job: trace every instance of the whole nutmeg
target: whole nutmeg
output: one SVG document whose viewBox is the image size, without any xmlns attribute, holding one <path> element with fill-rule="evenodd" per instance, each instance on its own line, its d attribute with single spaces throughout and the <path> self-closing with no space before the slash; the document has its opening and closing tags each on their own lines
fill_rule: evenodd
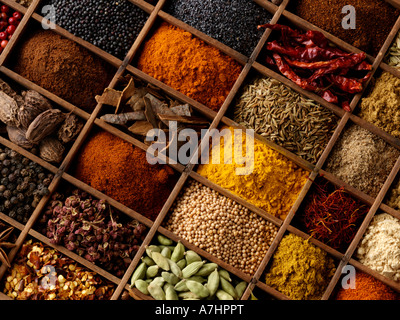
<svg viewBox="0 0 400 320">
<path fill-rule="evenodd" d="M 2 91 L 0 91 L 0 121 L 1 121 L 7 125 L 17 127 L 21 126 L 20 125 L 18 114 L 18 110 L 19 108 L 17 103 L 15 99 Z"/>
<path fill-rule="evenodd" d="M 26 137 L 26 132 L 24 129 L 11 126 L 7 126 L 7 131 L 10 141 L 19 146 L 24 148 L 29 149 L 33 148 L 34 144 L 27 140 Z"/>
<path fill-rule="evenodd" d="M 29 126 L 26 132 L 26 138 L 33 143 L 38 143 L 44 138 L 48 136 L 53 133 L 57 129 L 59 124 L 64 121 L 65 117 L 64 113 L 57 109 L 48 109 L 37 116 L 32 122 Z"/>
<path fill-rule="evenodd" d="M 36 91 L 32 90 L 29 90 L 22 93 L 22 95 L 24 102 L 19 108 L 19 119 L 22 127 L 27 129 L 33 120 L 40 114 L 47 110 L 52 108 L 50 102 Z"/>
<path fill-rule="evenodd" d="M 39 145 L 39 156 L 44 160 L 53 163 L 59 163 L 62 161 L 65 148 L 61 142 L 57 139 L 53 137 L 49 136 L 48 136 L 41 141 Z"/>
</svg>

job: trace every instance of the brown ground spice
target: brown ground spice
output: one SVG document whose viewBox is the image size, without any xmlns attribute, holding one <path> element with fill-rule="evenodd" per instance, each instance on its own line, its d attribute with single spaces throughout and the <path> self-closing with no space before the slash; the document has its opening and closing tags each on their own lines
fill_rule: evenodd
<svg viewBox="0 0 400 320">
<path fill-rule="evenodd" d="M 400 11 L 395 8 L 383 0 L 299 0 L 293 2 L 293 12 L 297 15 L 313 24 L 330 33 L 350 44 L 366 52 L 376 56 L 382 46 L 395 23 L 399 15 Z M 342 26 L 342 20 L 346 15 L 342 13 L 342 8 L 347 5 L 352 5 L 356 10 L 356 29 L 344 29 Z"/>
<path fill-rule="evenodd" d="M 362 99 L 359 116 L 369 122 L 375 125 L 390 134 L 400 139 L 400 79 L 393 75 L 385 71 L 377 80 L 373 88 L 368 96 Z"/>
<path fill-rule="evenodd" d="M 32 33 L 27 38 L 16 51 L 14 56 L 18 58 L 12 68 L 20 75 L 37 84 L 45 89 L 84 110 L 88 112 L 92 112 L 96 105 L 95 96 L 102 93 L 109 83 L 115 71 L 102 60 L 81 46 L 68 39 L 64 38 L 52 31 L 46 31 L 40 30 Z"/>
<path fill-rule="evenodd" d="M 367 130 L 355 124 L 352 124 L 345 129 L 332 151 L 327 161 L 325 170 L 335 175 L 342 180 L 350 185 L 371 196 L 376 197 L 400 154 L 400 151 L 387 144 L 384 140 Z"/>
</svg>

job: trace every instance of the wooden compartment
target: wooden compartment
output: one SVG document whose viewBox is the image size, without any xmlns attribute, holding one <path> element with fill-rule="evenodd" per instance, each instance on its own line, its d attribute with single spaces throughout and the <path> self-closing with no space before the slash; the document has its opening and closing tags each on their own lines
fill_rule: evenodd
<svg viewBox="0 0 400 320">
<path fill-rule="evenodd" d="M 108 87 L 117 89 L 120 77 L 129 74 L 152 86 L 156 87 L 169 96 L 191 106 L 210 121 L 207 133 L 203 138 L 210 139 L 210 131 L 224 125 L 245 129 L 232 120 L 229 109 L 242 86 L 255 72 L 279 81 L 288 87 L 332 111 L 340 119 L 337 126 L 317 163 L 313 164 L 260 136 L 255 137 L 309 172 L 308 179 L 285 220 L 278 219 L 199 175 L 194 164 L 170 164 L 179 179 L 171 187 L 171 192 L 154 222 L 148 218 L 77 179 L 69 171 L 76 161 L 80 150 L 90 136 L 92 130 L 104 130 L 145 151 L 149 146 L 134 137 L 100 119 L 107 107 L 98 102 L 91 114 L 16 74 L 7 64 L 15 47 L 23 43 L 24 35 L 29 32 L 30 26 L 40 24 L 44 19 L 37 11 L 42 0 L 34 0 L 30 7 L 26 8 L 11 0 L 0 1 L 21 12 L 24 16 L 12 39 L 0 56 L 0 78 L 7 78 L 25 88 L 35 90 L 63 109 L 74 113 L 85 121 L 85 125 L 60 165 L 54 166 L 12 143 L 4 137 L 0 137 L 0 144 L 16 151 L 36 162 L 55 175 L 49 187 L 50 193 L 42 199 L 27 223 L 22 224 L 0 212 L 0 219 L 19 231 L 16 241 L 16 247 L 9 252 L 9 258 L 12 262 L 25 241 L 31 237 L 54 248 L 113 283 L 115 288 L 110 300 L 117 300 L 126 295 L 132 273 L 138 265 L 147 245 L 151 244 L 159 233 L 175 241 L 179 241 L 208 260 L 216 263 L 249 284 L 241 299 L 250 301 L 252 293 L 262 292 L 260 299 L 271 299 L 288 300 L 286 296 L 265 284 L 264 273 L 283 237 L 289 232 L 308 240 L 311 236 L 293 224 L 303 204 L 319 175 L 339 187 L 343 186 L 348 192 L 368 205 L 369 210 L 352 241 L 344 252 L 340 252 L 313 238 L 308 241 L 325 251 L 337 261 L 337 270 L 320 299 L 325 300 L 331 299 L 342 275 L 342 268 L 349 263 L 383 281 L 396 291 L 400 293 L 400 284 L 377 274 L 354 259 L 353 255 L 370 222 L 378 210 L 400 218 L 400 212 L 386 205 L 384 199 L 400 169 L 400 159 L 397 160 L 376 197 L 369 196 L 347 184 L 323 169 L 330 154 L 348 123 L 353 122 L 380 137 L 397 149 L 400 149 L 399 140 L 362 119 L 352 112 L 347 112 L 335 105 L 328 103 L 320 97 L 299 87 L 281 75 L 265 66 L 258 60 L 265 44 L 271 36 L 271 29 L 266 29 L 258 44 L 251 55 L 247 57 L 162 11 L 167 0 L 151 1 L 129 0 L 150 15 L 139 35 L 135 40 L 127 56 L 122 60 L 71 34 L 62 28 L 56 25 L 55 32 L 87 49 L 114 67 L 116 72 Z M 251 277 L 195 245 L 179 237 L 163 227 L 169 212 L 180 192 L 191 178 L 229 198 L 275 224 L 279 229 L 275 238 L 254 274 Z M 148 232 L 141 245 L 122 277 L 116 277 L 105 270 L 63 247 L 51 244 L 48 238 L 35 230 L 35 224 L 42 215 L 51 196 L 67 183 L 86 192 L 98 199 L 104 199 L 117 210 L 147 226 Z M 163 20 L 190 33 L 226 54 L 243 66 L 240 74 L 218 112 L 214 111 L 148 75 L 135 67 L 135 62 L 142 46 L 154 29 Z M 330 41 L 346 51 L 359 53 L 359 50 L 296 16 L 286 9 L 291 0 L 284 0 L 281 5 L 277 6 L 266 0 L 253 0 L 272 14 L 271 24 L 287 22 L 303 30 L 318 30 L 324 33 Z M 367 60 L 373 65 L 372 76 L 384 70 L 400 78 L 400 71 L 383 62 L 384 57 L 400 28 L 400 16 L 376 58 L 368 55 Z M 365 91 L 354 96 L 350 104 L 352 111 L 356 110 L 357 106 L 365 95 Z M 4 280 L 8 268 L 3 263 L 0 267 L 0 280 Z M 385 0 L 392 5 L 400 9 L 399 0 Z M 139 300 L 149 298 L 135 292 L 134 298 Z M 10 299 L 5 294 L 0 293 L 0 299 Z M 201 144 L 198 147 L 201 152 L 205 145 Z"/>
</svg>

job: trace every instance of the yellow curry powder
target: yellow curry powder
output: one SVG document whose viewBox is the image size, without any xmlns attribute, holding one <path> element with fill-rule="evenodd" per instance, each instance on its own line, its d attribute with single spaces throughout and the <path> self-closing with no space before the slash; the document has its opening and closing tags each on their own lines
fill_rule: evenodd
<svg viewBox="0 0 400 320">
<path fill-rule="evenodd" d="M 323 250 L 315 246 L 307 240 L 293 234 L 289 234 L 282 239 L 272 259 L 272 263 L 266 276 L 266 284 L 274 288 L 294 300 L 313 300 L 320 299 L 336 270 L 333 259 Z"/>
<path fill-rule="evenodd" d="M 294 163 L 266 145 L 243 132 L 237 136 L 236 140 L 240 139 L 243 141 L 236 141 L 242 144 L 243 155 L 246 155 L 246 160 L 250 159 L 248 147 L 247 143 L 254 146 L 254 150 L 251 167 L 247 174 L 237 175 L 237 168 L 250 167 L 247 163 L 241 164 L 234 152 L 234 145 L 235 137 L 233 128 L 223 128 L 223 131 L 231 132 L 231 139 L 220 139 L 220 143 L 216 143 L 211 149 L 208 164 L 201 164 L 198 169 L 198 173 L 203 176 L 254 205 L 283 220 L 285 219 L 307 180 L 308 172 L 299 167 Z M 220 164 L 213 162 L 213 157 L 215 159 L 220 158 Z M 226 149 L 229 151 L 224 156 Z"/>
</svg>

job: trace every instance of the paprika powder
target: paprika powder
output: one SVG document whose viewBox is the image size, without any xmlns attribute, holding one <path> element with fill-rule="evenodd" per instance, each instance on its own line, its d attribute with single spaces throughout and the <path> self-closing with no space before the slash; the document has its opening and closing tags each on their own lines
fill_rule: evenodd
<svg viewBox="0 0 400 320">
<path fill-rule="evenodd" d="M 145 44 L 140 55 L 137 66 L 142 71 L 193 99 L 205 105 L 215 111 L 219 110 L 226 98 L 239 75 L 241 73 L 242 67 L 239 63 L 230 57 L 187 32 L 170 24 L 163 22 L 150 39 Z"/>
<path fill-rule="evenodd" d="M 350 288 L 346 289 L 340 288 L 335 298 L 337 300 L 399 300 L 399 295 L 387 285 L 380 281 L 370 275 L 363 272 L 356 272 L 355 289 Z"/>
<path fill-rule="evenodd" d="M 98 131 L 93 134 L 84 145 L 77 159 L 76 165 L 73 170 L 75 177 L 94 188 L 152 220 L 155 219 L 166 201 L 177 180 L 177 178 L 172 168 L 167 165 L 156 164 L 152 165 L 147 162 L 146 156 L 146 152 L 119 138 L 105 131 Z"/>
</svg>

